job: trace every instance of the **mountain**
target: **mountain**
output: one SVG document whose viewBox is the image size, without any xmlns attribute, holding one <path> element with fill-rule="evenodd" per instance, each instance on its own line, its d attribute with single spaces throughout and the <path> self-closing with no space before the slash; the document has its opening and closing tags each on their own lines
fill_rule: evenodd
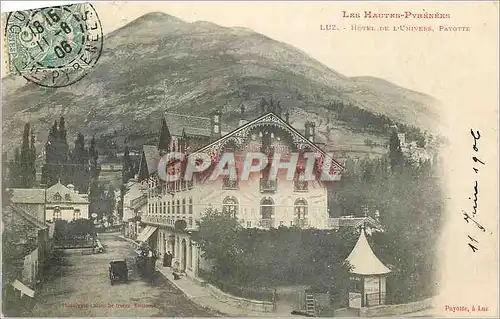
<svg viewBox="0 0 500 319">
<path fill-rule="evenodd" d="M 206 116 L 214 109 L 224 107 L 223 119 L 234 124 L 238 122 L 241 103 L 246 106 L 247 113 L 256 114 L 261 97 L 280 100 L 283 106 L 290 109 L 292 124 L 300 128 L 306 119 L 321 121 L 318 126 L 319 136 L 332 145 L 362 144 L 367 137 L 381 141 L 382 137 L 353 130 L 348 120 L 337 120 L 327 105 L 333 101 L 342 101 L 374 113 L 385 115 L 396 121 L 431 130 L 437 125 L 436 102 L 432 97 L 400 87 L 380 79 L 367 77 L 347 77 L 332 70 L 295 47 L 272 39 L 245 28 L 228 28 L 204 21 L 188 23 L 167 14 L 155 12 L 145 15 L 105 36 L 103 53 L 98 63 L 85 78 L 67 87 L 55 89 L 42 87 L 10 76 L 2 79 L 4 152 L 20 144 L 23 124 L 28 121 L 34 125 L 40 145 L 45 142 L 50 125 L 63 114 L 66 119 L 69 137 L 81 131 L 86 136 L 113 136 L 144 135 L 156 133 L 162 114 L 166 111 Z M 326 133 L 326 118 L 335 129 Z"/>
</svg>

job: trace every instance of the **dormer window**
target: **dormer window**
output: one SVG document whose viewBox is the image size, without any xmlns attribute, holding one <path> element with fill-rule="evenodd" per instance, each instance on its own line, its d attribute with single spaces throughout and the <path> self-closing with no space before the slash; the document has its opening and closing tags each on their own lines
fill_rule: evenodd
<svg viewBox="0 0 500 319">
<path fill-rule="evenodd" d="M 61 195 L 58 193 L 57 193 L 53 196 L 54 200 L 59 201 L 62 199 Z"/>
<path fill-rule="evenodd" d="M 65 194 L 65 200 L 67 201 L 71 201 L 71 198 L 70 194 Z"/>
</svg>

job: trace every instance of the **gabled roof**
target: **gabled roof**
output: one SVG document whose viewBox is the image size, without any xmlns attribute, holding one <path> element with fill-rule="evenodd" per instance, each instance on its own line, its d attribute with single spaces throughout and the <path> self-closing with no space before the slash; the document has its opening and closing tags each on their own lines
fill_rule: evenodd
<svg viewBox="0 0 500 319">
<path fill-rule="evenodd" d="M 193 116 L 180 114 L 170 113 L 165 113 L 165 118 L 167 125 L 169 131 L 172 135 L 181 136 L 184 128 L 187 134 L 197 135 L 202 136 L 211 136 L 211 119 L 209 118 Z"/>
<path fill-rule="evenodd" d="M 33 225 L 35 227 L 39 229 L 44 229 L 48 227 L 47 225 L 46 225 L 35 217 L 30 214 L 23 209 L 15 205 L 12 205 L 13 211 Z"/>
<path fill-rule="evenodd" d="M 33 189 L 19 188 L 12 188 L 12 195 L 11 202 L 15 204 L 44 204 L 45 200 L 45 189 L 39 189 L 31 188 Z"/>
<path fill-rule="evenodd" d="M 145 163 L 148 171 L 148 175 L 152 174 L 152 173 L 156 172 L 157 168 L 158 160 L 159 162 L 160 156 L 157 147 L 152 145 L 143 145 L 143 152 L 144 156 L 141 160 L 141 161 L 145 159 Z"/>
<path fill-rule="evenodd" d="M 211 137 L 211 119 L 206 117 L 201 117 L 182 114 L 170 113 L 165 113 L 165 119 L 168 130 L 171 135 L 178 136 L 182 136 L 184 130 L 187 136 L 194 136 Z M 221 123 L 221 135 L 227 134 L 228 127 L 223 123 Z"/>
<path fill-rule="evenodd" d="M 325 159 L 332 161 L 334 166 L 339 169 L 343 171 L 344 167 L 325 152 L 325 151 L 309 140 L 302 134 L 278 116 L 272 112 L 270 112 L 261 116 L 254 120 L 247 123 L 224 135 L 220 138 L 213 142 L 199 149 L 194 153 L 199 153 L 208 151 L 212 147 L 240 132 L 245 130 L 250 127 L 261 122 L 269 122 L 276 123 L 283 127 L 287 129 L 295 135 L 300 142 L 305 144 L 312 148 L 312 149 L 325 157 Z"/>
<path fill-rule="evenodd" d="M 59 182 L 48 188 L 46 196 L 48 202 L 52 203 L 57 201 L 53 198 L 58 193 L 61 197 L 60 202 L 68 203 L 83 204 L 87 204 L 90 202 L 81 196 L 81 195 L 76 193 L 65 186 Z"/>
<path fill-rule="evenodd" d="M 384 265 L 376 256 L 370 246 L 367 240 L 364 229 L 362 229 L 361 233 L 355 246 L 346 260 L 351 264 L 352 268 L 350 272 L 354 274 L 363 275 L 377 275 L 386 274 L 392 271 Z"/>
</svg>

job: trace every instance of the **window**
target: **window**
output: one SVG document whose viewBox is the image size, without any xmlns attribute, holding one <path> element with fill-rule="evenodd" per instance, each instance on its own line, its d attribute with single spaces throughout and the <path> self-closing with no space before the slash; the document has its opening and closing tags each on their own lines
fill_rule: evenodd
<svg viewBox="0 0 500 319">
<path fill-rule="evenodd" d="M 304 180 L 302 180 L 300 179 L 305 177 L 304 175 L 305 169 L 302 167 L 298 167 L 295 175 L 294 182 L 294 191 L 297 192 L 307 192 L 308 190 L 308 181 Z"/>
<path fill-rule="evenodd" d="M 351 277 L 350 282 L 350 287 L 352 292 L 362 292 L 363 290 L 363 283 L 360 278 L 356 277 Z"/>
<path fill-rule="evenodd" d="M 170 215 L 171 213 L 171 206 L 170 208 L 171 204 L 170 206 L 171 202 L 169 201 L 168 200 L 167 207 L 167 214 Z"/>
<path fill-rule="evenodd" d="M 53 213 L 53 219 L 54 221 L 59 220 L 61 220 L 61 212 L 60 207 L 55 207 Z"/>
<path fill-rule="evenodd" d="M 305 199 L 301 198 L 300 198 L 296 200 L 294 204 L 295 218 L 299 219 L 303 219 L 307 218 L 307 203 Z"/>
<path fill-rule="evenodd" d="M 71 201 L 71 198 L 70 194 L 65 194 L 65 200 L 67 201 Z"/>
<path fill-rule="evenodd" d="M 189 199 L 189 214 L 193 214 L 193 201 L 191 196 Z"/>
<path fill-rule="evenodd" d="M 251 221 L 247 221 L 247 228 L 251 228 Z"/>
<path fill-rule="evenodd" d="M 234 174 L 231 174 L 228 176 L 223 177 L 222 184 L 222 188 L 225 189 L 238 189 L 238 181 L 239 173 L 237 168 L 235 168 L 235 170 L 236 176 L 231 176 Z M 234 152 L 231 148 L 229 151 L 230 152 Z"/>
<path fill-rule="evenodd" d="M 155 215 L 159 214 L 158 213 L 158 204 L 156 201 L 155 206 Z"/>
<path fill-rule="evenodd" d="M 183 198 L 182 203 L 182 214 L 186 214 L 186 200 L 187 199 Z"/>
<path fill-rule="evenodd" d="M 180 201 L 181 200 L 177 199 L 177 210 L 176 212 L 179 216 L 180 213 L 180 209 L 181 211 L 180 206 Z"/>
<path fill-rule="evenodd" d="M 76 219 L 81 219 L 81 214 L 80 209 L 74 209 L 73 215 L 73 219 L 78 220 Z"/>
<path fill-rule="evenodd" d="M 232 217 L 236 217 L 237 216 L 238 208 L 238 202 L 236 198 L 232 196 L 231 197 L 227 197 L 223 199 L 222 206 L 223 207 L 222 209 L 224 213 L 228 214 Z"/>
<path fill-rule="evenodd" d="M 61 195 L 58 193 L 57 193 L 53 196 L 54 200 L 59 201 L 62 199 Z"/>
<path fill-rule="evenodd" d="M 274 214 L 274 202 L 272 198 L 270 197 L 264 197 L 261 201 L 261 218 L 264 219 L 271 219 L 273 214 Z"/>
<path fill-rule="evenodd" d="M 193 218 L 191 217 L 189 217 L 188 221 L 189 219 L 189 226 L 192 226 L 193 224 Z"/>
</svg>

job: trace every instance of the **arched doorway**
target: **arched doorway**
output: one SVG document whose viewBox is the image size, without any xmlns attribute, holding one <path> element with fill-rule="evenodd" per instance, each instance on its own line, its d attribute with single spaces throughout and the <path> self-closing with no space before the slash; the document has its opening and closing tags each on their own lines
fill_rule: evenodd
<svg viewBox="0 0 500 319">
<path fill-rule="evenodd" d="M 265 228 L 270 228 L 274 227 L 274 222 L 273 218 L 274 212 L 274 200 L 270 197 L 263 197 L 261 201 L 260 206 L 261 222 L 261 226 Z"/>
<path fill-rule="evenodd" d="M 181 268 L 182 272 L 184 272 L 186 271 L 187 259 L 187 244 L 185 239 L 182 239 L 182 244 L 181 242 L 182 250 L 182 261 Z"/>
</svg>

